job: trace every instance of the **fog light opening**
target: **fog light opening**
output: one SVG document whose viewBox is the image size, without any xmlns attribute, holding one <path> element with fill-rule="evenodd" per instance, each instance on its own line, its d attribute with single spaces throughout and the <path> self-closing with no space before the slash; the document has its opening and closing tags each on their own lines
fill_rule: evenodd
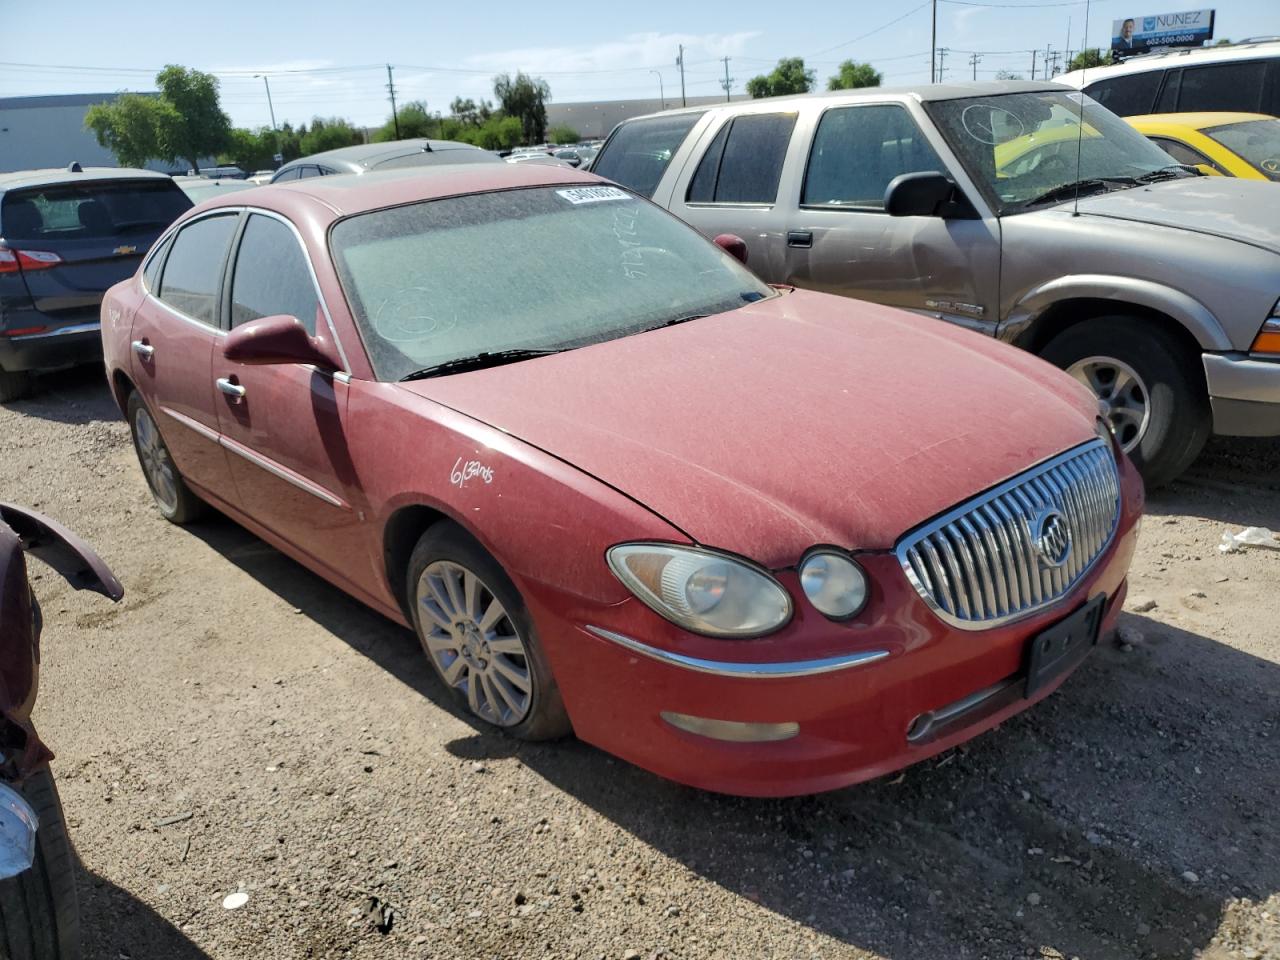
<svg viewBox="0 0 1280 960">
<path fill-rule="evenodd" d="M 712 719 L 666 711 L 659 714 L 664 721 L 680 730 L 713 739 L 729 742 L 775 742 L 790 739 L 798 735 L 800 725 L 795 722 L 769 723 L 741 722 Z"/>
</svg>

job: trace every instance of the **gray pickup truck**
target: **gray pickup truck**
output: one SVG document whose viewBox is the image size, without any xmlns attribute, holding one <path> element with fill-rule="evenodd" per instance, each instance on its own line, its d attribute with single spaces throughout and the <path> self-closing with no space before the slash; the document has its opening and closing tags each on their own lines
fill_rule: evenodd
<svg viewBox="0 0 1280 960">
<path fill-rule="evenodd" d="M 1053 83 L 1005 82 L 869 89 L 678 110 L 628 120 L 613 131 L 592 170 L 649 197 L 710 236 L 734 234 L 745 240 L 750 264 L 763 279 L 895 305 L 968 327 L 1026 348 L 1067 370 L 1095 391 L 1114 430 L 1151 485 L 1170 481 L 1191 463 L 1210 434 L 1280 436 L 1280 187 L 1270 183 L 1196 176 L 1093 100 Z"/>
</svg>

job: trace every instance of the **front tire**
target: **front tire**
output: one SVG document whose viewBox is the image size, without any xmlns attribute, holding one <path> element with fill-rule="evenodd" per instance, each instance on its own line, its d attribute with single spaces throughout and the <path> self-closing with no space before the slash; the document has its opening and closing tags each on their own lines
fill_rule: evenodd
<svg viewBox="0 0 1280 960">
<path fill-rule="evenodd" d="M 20 875 L 0 882 L 0 955 L 7 960 L 77 960 L 81 956 L 78 899 L 76 888 L 77 867 L 58 794 L 50 770 L 43 766 L 27 780 L 21 791 L 38 816 L 36 856 L 32 867 Z"/>
<path fill-rule="evenodd" d="M 572 728 L 524 601 L 499 564 L 458 525 L 444 520 L 428 529 L 412 552 L 407 573 L 407 593 L 412 609 L 412 622 L 429 661 L 453 697 L 471 715 L 521 740 L 546 740 L 566 736 Z"/>
<path fill-rule="evenodd" d="M 1040 353 L 1043 358 L 1067 371 L 1096 394 L 1109 412 L 1107 416 L 1123 448 L 1137 466 L 1148 486 L 1156 488 L 1176 478 L 1198 457 L 1212 430 L 1212 420 L 1205 389 L 1186 350 L 1164 330 L 1149 322 L 1134 316 L 1107 316 L 1080 323 L 1057 335 Z"/>
<path fill-rule="evenodd" d="M 136 452 L 145 478 L 160 513 L 171 522 L 182 525 L 197 519 L 206 512 L 207 506 L 189 488 L 173 460 L 149 410 L 137 391 L 132 391 L 127 402 L 127 415 Z"/>
</svg>

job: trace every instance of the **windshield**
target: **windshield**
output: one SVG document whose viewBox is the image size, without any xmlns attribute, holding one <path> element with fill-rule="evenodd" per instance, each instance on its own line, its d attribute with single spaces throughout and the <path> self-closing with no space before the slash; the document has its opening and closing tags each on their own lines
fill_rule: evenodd
<svg viewBox="0 0 1280 960">
<path fill-rule="evenodd" d="M 1271 180 L 1280 182 L 1280 119 L 1261 119 L 1230 124 L 1206 129 L 1201 131 L 1239 156 Z"/>
<path fill-rule="evenodd" d="M 662 209 L 614 186 L 524 189 L 460 196 L 370 212 L 337 222 L 330 235 L 335 263 L 378 379 L 399 380 L 422 369 L 479 354 L 510 350 L 560 350 L 610 340 L 681 319 L 724 312 L 775 294 L 734 259 Z"/>
<path fill-rule="evenodd" d="M 1075 91 L 1008 94 L 932 102 L 926 107 L 946 139 L 999 214 L 1016 213 L 1035 206 L 1032 201 L 1079 181 L 1126 181 L 1172 167 L 1169 156 L 1104 107 Z M 1081 102 L 1084 107 L 1084 128 L 1080 124 Z"/>
</svg>

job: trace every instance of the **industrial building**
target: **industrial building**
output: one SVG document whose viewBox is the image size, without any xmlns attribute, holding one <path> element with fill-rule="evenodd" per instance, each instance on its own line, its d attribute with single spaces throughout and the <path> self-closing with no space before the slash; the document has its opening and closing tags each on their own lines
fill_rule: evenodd
<svg viewBox="0 0 1280 960">
<path fill-rule="evenodd" d="M 101 93 L 0 98 L 0 172 L 65 166 L 74 160 L 85 166 L 119 166 L 111 150 L 98 144 L 95 134 L 84 126 L 85 115 L 91 105 L 116 100 L 117 93 Z M 154 160 L 147 167 L 160 171 L 186 173 L 185 166 L 181 161 L 174 164 Z"/>
</svg>

